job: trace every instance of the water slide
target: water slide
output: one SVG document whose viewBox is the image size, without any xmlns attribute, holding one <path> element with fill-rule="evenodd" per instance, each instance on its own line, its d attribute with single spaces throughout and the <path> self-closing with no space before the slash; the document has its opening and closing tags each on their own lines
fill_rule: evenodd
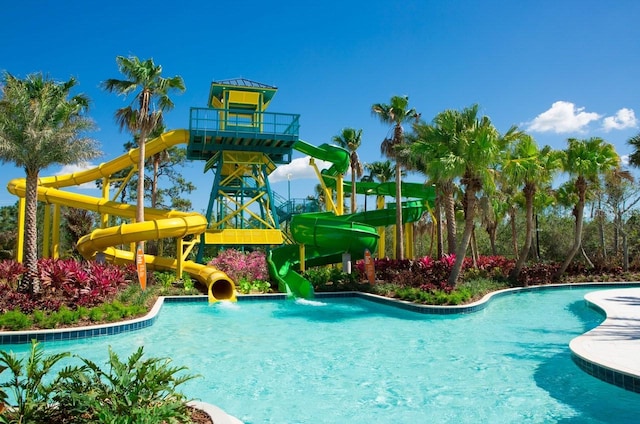
<svg viewBox="0 0 640 424">
<path fill-rule="evenodd" d="M 78 241 L 77 249 L 87 259 L 93 259 L 98 252 L 103 252 L 107 259 L 115 263 L 131 263 L 135 261 L 135 253 L 118 249 L 114 246 L 164 238 L 194 236 L 204 233 L 207 227 L 207 219 L 198 213 L 189 213 L 177 211 L 145 208 L 145 222 L 122 224 L 118 226 L 95 230 Z M 135 218 L 135 206 L 62 190 L 61 188 L 81 185 L 107 177 L 119 171 L 138 164 L 139 149 L 133 149 L 124 155 L 91 169 L 67 175 L 39 178 L 38 199 L 44 202 L 131 219 Z M 213 267 L 196 263 L 192 261 L 184 261 L 182 265 L 185 271 L 207 287 L 209 301 L 226 300 L 235 300 L 235 286 L 232 280 L 223 272 Z M 169 131 L 145 144 L 145 156 L 149 157 L 175 145 L 189 143 L 189 130 Z M 145 260 L 149 269 L 162 270 L 174 270 L 178 268 L 178 259 L 145 255 Z M 14 179 L 8 183 L 8 191 L 17 196 L 24 197 L 26 190 L 26 179 Z"/>
<path fill-rule="evenodd" d="M 395 208 L 389 208 L 337 216 L 332 212 L 305 213 L 292 216 L 290 224 L 291 233 L 295 244 L 282 246 L 271 251 L 267 260 L 270 273 L 278 282 L 280 291 L 296 297 L 308 298 L 313 296 L 313 285 L 298 273 L 301 251 L 299 245 L 304 245 L 305 266 L 316 266 L 342 262 L 342 253 L 349 252 L 352 260 L 362 259 L 366 250 L 375 251 L 379 236 L 376 227 L 391 225 L 395 224 Z M 337 146 L 325 144 L 316 147 L 299 139 L 293 147 L 297 150 L 314 158 L 330 162 L 332 166 L 320 172 L 326 185 L 335 188 L 337 174 L 343 174 L 349 168 L 349 152 Z M 418 183 L 402 183 L 403 195 L 419 199 L 402 203 L 404 223 L 417 221 L 428 208 L 425 201 L 433 199 L 433 191 Z M 356 190 L 360 193 L 380 195 L 395 195 L 395 183 L 356 183 Z M 345 183 L 345 189 L 350 189 L 350 183 Z"/>
</svg>

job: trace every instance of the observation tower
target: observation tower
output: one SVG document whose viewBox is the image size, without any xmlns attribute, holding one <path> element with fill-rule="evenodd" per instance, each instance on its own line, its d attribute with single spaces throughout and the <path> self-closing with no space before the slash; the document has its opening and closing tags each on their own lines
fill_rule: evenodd
<svg viewBox="0 0 640 424">
<path fill-rule="evenodd" d="M 187 159 L 205 161 L 204 173 L 213 172 L 213 180 L 206 215 L 208 227 L 201 239 L 197 261 L 202 263 L 205 245 L 279 245 L 284 242 L 272 191 L 267 177 L 281 164 L 291 163 L 293 147 L 299 136 L 299 114 L 293 114 L 265 112 L 277 90 L 276 87 L 241 78 L 211 82 L 207 108 L 190 108 L 189 142 L 187 146 Z"/>
</svg>

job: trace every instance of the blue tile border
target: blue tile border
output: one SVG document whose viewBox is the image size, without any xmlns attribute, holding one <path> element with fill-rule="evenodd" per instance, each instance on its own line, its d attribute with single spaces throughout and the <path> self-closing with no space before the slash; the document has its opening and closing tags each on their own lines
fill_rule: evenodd
<svg viewBox="0 0 640 424">
<path fill-rule="evenodd" d="M 149 313 L 143 317 L 111 324 L 72 328 L 44 330 L 18 331 L 0 331 L 0 345 L 29 343 L 33 340 L 44 342 L 49 341 L 72 340 L 118 334 L 142 329 L 153 325 L 164 303 L 201 303 L 208 302 L 208 296 L 168 296 L 160 297 Z M 589 283 L 561 284 L 511 288 L 489 293 L 479 300 L 470 304 L 455 306 L 439 306 L 418 304 L 368 293 L 358 292 L 322 292 L 316 293 L 316 298 L 342 298 L 355 297 L 382 304 L 418 313 L 444 315 L 472 313 L 485 309 L 491 300 L 502 296 L 535 290 L 566 289 L 592 287 L 605 288 L 636 287 L 640 286 L 640 282 L 632 283 Z M 287 298 L 286 294 L 277 293 L 275 294 L 253 294 L 236 296 L 239 302 L 246 302 L 268 300 L 283 300 Z"/>
<path fill-rule="evenodd" d="M 605 367 L 585 359 L 572 352 L 572 359 L 577 366 L 586 373 L 603 381 L 633 392 L 640 393 L 640 378 L 615 370 Z"/>
</svg>

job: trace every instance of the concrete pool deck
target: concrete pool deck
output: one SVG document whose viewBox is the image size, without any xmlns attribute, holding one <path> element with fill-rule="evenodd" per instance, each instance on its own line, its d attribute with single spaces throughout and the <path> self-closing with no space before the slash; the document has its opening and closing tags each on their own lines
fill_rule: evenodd
<svg viewBox="0 0 640 424">
<path fill-rule="evenodd" d="M 591 375 L 604 381 L 634 392 L 640 393 L 640 288 L 626 288 L 592 292 L 585 295 L 585 301 L 592 307 L 599 310 L 605 314 L 606 318 L 599 326 L 572 340 L 569 345 L 573 355 L 573 359 L 580 368 Z"/>
</svg>

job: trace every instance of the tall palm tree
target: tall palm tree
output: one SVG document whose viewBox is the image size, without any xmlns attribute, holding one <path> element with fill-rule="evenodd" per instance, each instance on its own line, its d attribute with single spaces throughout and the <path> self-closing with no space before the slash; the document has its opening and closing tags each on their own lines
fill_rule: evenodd
<svg viewBox="0 0 640 424">
<path fill-rule="evenodd" d="M 53 164 L 71 164 L 90 160 L 100 155 L 96 142 L 82 134 L 93 128 L 93 123 L 85 114 L 88 109 L 89 99 L 83 94 L 70 96 L 71 91 L 78 82 L 73 78 L 65 82 L 59 82 L 44 77 L 39 73 L 29 75 L 23 80 L 5 72 L 3 77 L 4 83 L 0 88 L 0 161 L 12 163 L 24 169 L 26 174 L 24 262 L 26 269 L 20 289 L 37 294 L 40 290 L 37 266 L 37 194 L 39 171 Z"/>
<path fill-rule="evenodd" d="M 185 88 L 183 79 L 179 76 L 165 78 L 161 76 L 162 67 L 154 63 L 152 59 L 142 61 L 136 57 L 128 57 L 118 56 L 116 60 L 119 70 L 126 79 L 108 79 L 101 84 L 105 90 L 126 96 L 138 90 L 130 105 L 117 110 L 115 116 L 121 130 L 126 128 L 137 138 L 139 147 L 136 221 L 140 222 L 144 221 L 144 188 L 145 144 L 148 137 L 157 127 L 162 125 L 164 111 L 172 110 L 174 104 L 169 95 L 169 90 L 176 90 L 183 92 Z"/>
<path fill-rule="evenodd" d="M 443 206 L 446 219 L 448 253 L 455 253 L 457 245 L 457 228 L 455 208 L 456 203 L 455 198 L 458 188 L 454 180 L 460 177 L 460 163 L 455 155 L 451 154 L 459 137 L 473 129 L 476 124 L 478 109 L 478 105 L 473 105 L 461 111 L 453 110 L 446 110 L 436 115 L 431 124 L 421 123 L 414 125 L 413 141 L 410 145 L 409 159 L 416 163 L 422 163 L 421 172 L 428 176 L 431 183 L 435 185 L 440 202 Z"/>
<path fill-rule="evenodd" d="M 477 202 L 477 194 L 483 190 L 491 192 L 495 185 L 494 176 L 503 151 L 519 132 L 514 126 L 502 136 L 486 116 L 478 118 L 478 105 L 473 105 L 458 112 L 453 111 L 447 112 L 447 118 L 440 125 L 446 128 L 441 136 L 422 139 L 411 145 L 414 154 L 422 155 L 428 163 L 427 171 L 442 179 L 459 180 L 464 189 L 463 198 L 465 225 L 461 241 L 457 245 L 455 262 L 448 280 L 449 285 L 455 286 L 462 269 L 465 254 L 473 233 Z"/>
<path fill-rule="evenodd" d="M 396 160 L 396 259 L 404 259 L 404 254 L 403 225 L 402 214 L 402 192 L 401 188 L 402 176 L 402 168 L 396 155 L 396 148 L 404 143 L 404 130 L 403 125 L 410 121 L 418 120 L 420 116 L 415 109 L 409 107 L 408 100 L 408 96 L 393 96 L 388 104 L 377 103 L 371 106 L 372 113 L 379 118 L 382 123 L 393 125 L 393 134 L 392 138 L 385 138 L 381 144 L 381 153 L 386 156 Z"/>
<path fill-rule="evenodd" d="M 522 191 L 525 200 L 526 222 L 526 229 L 524 245 L 514 268 L 511 273 L 510 278 L 516 281 L 528 256 L 533 240 L 534 218 L 534 200 L 538 187 L 550 182 L 560 168 L 562 155 L 548 146 L 539 149 L 536 142 L 531 136 L 523 134 L 508 152 L 502 168 L 502 172 L 505 180 L 518 187 L 522 187 Z"/>
<path fill-rule="evenodd" d="M 568 146 L 564 151 L 562 159 L 562 170 L 569 175 L 578 201 L 574 204 L 573 213 L 575 217 L 575 228 L 573 244 L 565 260 L 554 276 L 554 280 L 559 280 L 581 247 L 584 210 L 588 188 L 593 184 L 597 183 L 600 176 L 620 166 L 620 158 L 611 144 L 598 137 L 593 137 L 589 139 L 578 139 L 572 138 L 568 139 Z"/>
<path fill-rule="evenodd" d="M 350 155 L 351 179 L 351 212 L 355 214 L 356 208 L 356 177 L 358 178 L 362 177 L 363 171 L 363 166 L 359 159 L 357 151 L 361 144 L 362 136 L 362 129 L 356 130 L 352 128 L 344 128 L 339 135 L 334 136 L 332 140 L 340 146 L 347 149 Z"/>
</svg>

